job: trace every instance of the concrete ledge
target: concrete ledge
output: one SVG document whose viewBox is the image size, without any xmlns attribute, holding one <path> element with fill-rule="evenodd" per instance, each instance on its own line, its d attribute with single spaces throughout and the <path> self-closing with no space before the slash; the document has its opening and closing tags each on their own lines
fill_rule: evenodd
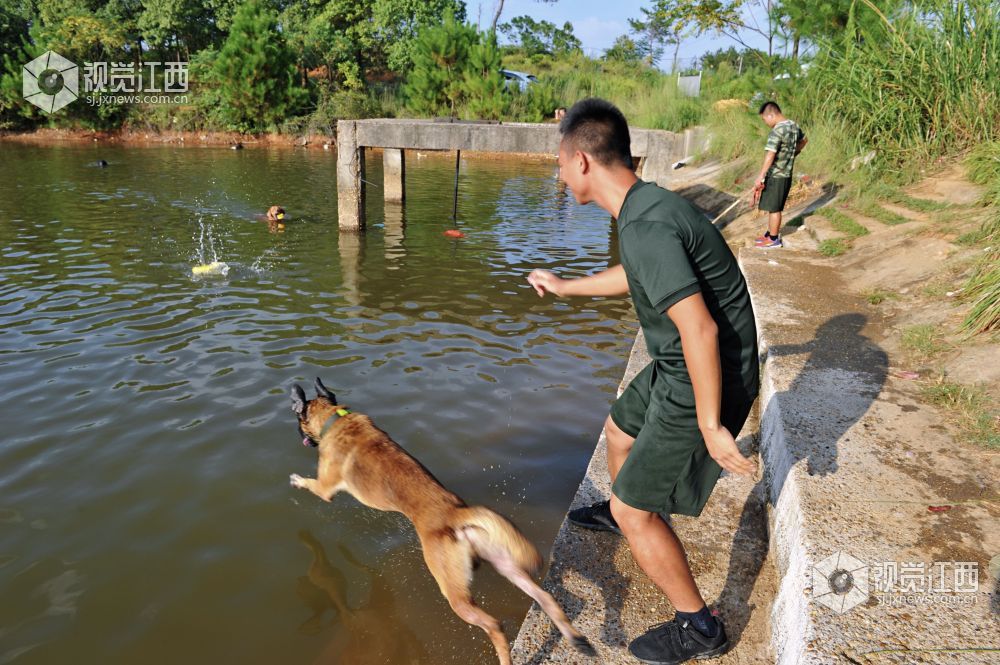
<svg viewBox="0 0 1000 665">
<path fill-rule="evenodd" d="M 762 369 L 760 449 L 770 505 L 771 554 L 781 580 L 772 611 L 772 645 L 777 663 L 997 663 L 1000 658 L 995 584 L 985 571 L 990 557 L 1000 551 L 996 456 L 953 441 L 935 413 L 916 399 L 916 389 L 891 375 L 888 356 L 877 343 L 883 335 L 871 310 L 842 280 L 834 263 L 809 253 L 744 250 L 739 259 L 751 289 L 764 361 Z M 901 572 L 907 564 L 926 572 L 922 579 L 911 578 L 912 593 L 907 593 L 905 576 L 889 596 L 883 593 L 887 570 Z M 978 591 L 956 592 L 955 562 L 978 566 Z M 853 579 L 843 593 L 830 593 L 829 573 L 846 565 Z M 950 505 L 946 512 L 929 512 L 928 506 Z"/>
</svg>

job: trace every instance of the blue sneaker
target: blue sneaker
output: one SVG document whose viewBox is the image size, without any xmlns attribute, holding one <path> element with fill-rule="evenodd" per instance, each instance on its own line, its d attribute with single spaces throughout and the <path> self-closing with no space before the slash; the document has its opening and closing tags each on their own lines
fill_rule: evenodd
<svg viewBox="0 0 1000 665">
<path fill-rule="evenodd" d="M 765 235 L 755 240 L 755 247 L 759 249 L 764 249 L 783 248 L 783 243 L 780 234 L 776 237 L 772 237 L 766 234 Z"/>
</svg>

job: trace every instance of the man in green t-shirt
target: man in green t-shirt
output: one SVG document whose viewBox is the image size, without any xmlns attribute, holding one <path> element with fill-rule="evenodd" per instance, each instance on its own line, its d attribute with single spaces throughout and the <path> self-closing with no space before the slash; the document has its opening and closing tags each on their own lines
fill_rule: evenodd
<svg viewBox="0 0 1000 665">
<path fill-rule="evenodd" d="M 780 235 L 782 213 L 791 185 L 794 160 L 808 142 L 805 134 L 797 124 L 783 115 L 777 103 L 769 101 L 760 106 L 759 114 L 767 126 L 771 128 L 765 147 L 765 156 L 761 170 L 753 189 L 754 197 L 759 196 L 758 210 L 769 213 L 768 228 L 763 235 L 755 240 L 755 246 L 762 249 L 781 248 L 783 244 Z"/>
<path fill-rule="evenodd" d="M 613 484 L 611 500 L 569 512 L 570 523 L 586 528 L 611 531 L 625 535 L 638 564 L 669 599 L 676 610 L 676 619 L 651 629 L 632 641 L 629 649 L 638 659 L 651 663 L 675 663 L 722 654 L 729 645 L 722 622 L 710 613 L 689 569 L 684 548 L 660 512 L 699 516 L 723 468 L 738 474 L 752 473 L 756 465 L 741 454 L 734 440 L 746 420 L 758 389 L 758 364 L 755 322 L 746 283 L 733 255 L 719 231 L 683 197 L 638 179 L 633 172 L 628 125 L 620 110 L 604 100 L 590 99 L 574 104 L 560 124 L 559 174 L 580 204 L 594 202 L 617 219 L 622 264 L 579 279 L 562 279 L 547 270 L 534 270 L 527 278 L 539 296 L 609 296 L 630 293 L 653 361 L 640 372 L 613 405 L 605 425 L 609 473 Z"/>
</svg>

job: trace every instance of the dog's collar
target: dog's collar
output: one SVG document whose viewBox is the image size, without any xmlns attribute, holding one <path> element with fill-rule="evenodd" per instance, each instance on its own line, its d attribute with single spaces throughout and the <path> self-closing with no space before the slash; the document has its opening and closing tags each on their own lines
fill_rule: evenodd
<svg viewBox="0 0 1000 665">
<path fill-rule="evenodd" d="M 335 412 L 328 417 L 321 429 L 318 440 L 321 440 L 332 426 L 338 419 L 351 413 L 350 409 L 338 408 Z"/>
</svg>

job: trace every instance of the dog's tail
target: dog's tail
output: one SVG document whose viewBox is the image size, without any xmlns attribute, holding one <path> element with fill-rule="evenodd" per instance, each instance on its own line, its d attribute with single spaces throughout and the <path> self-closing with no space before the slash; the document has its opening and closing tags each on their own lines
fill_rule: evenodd
<svg viewBox="0 0 1000 665">
<path fill-rule="evenodd" d="M 483 506 L 471 506 L 460 509 L 462 514 L 461 526 L 477 528 L 481 533 L 469 539 L 479 556 L 483 559 L 493 562 L 505 555 L 509 556 L 517 567 L 536 576 L 541 569 L 543 561 L 534 545 L 506 518 Z"/>
<path fill-rule="evenodd" d="M 465 541 L 470 543 L 478 556 L 492 564 L 498 572 L 531 597 L 553 621 L 559 630 L 578 651 L 589 656 L 596 656 L 596 652 L 588 640 L 573 626 L 556 600 L 533 579 L 540 571 L 543 561 L 536 549 L 511 522 L 489 509 L 479 506 L 461 508 L 460 529 Z"/>
</svg>

